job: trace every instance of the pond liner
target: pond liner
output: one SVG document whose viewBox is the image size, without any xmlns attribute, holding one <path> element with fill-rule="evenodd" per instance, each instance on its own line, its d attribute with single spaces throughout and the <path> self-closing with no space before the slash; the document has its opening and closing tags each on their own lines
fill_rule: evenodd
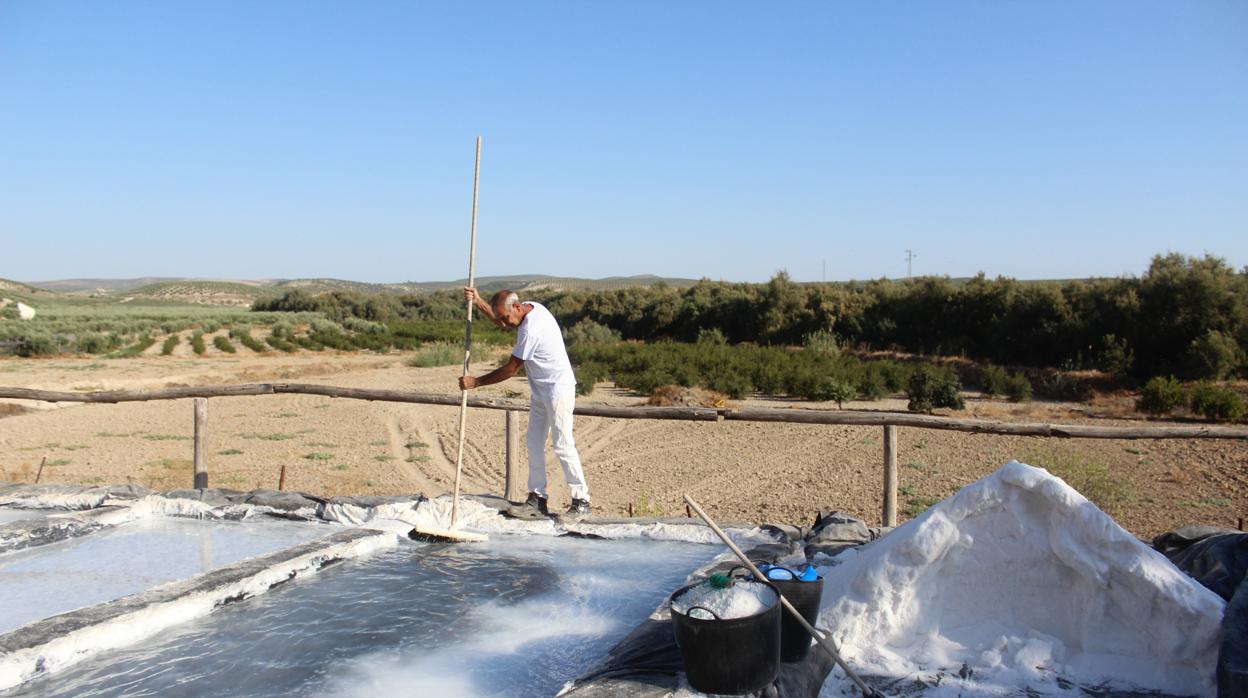
<svg viewBox="0 0 1248 698">
<path fill-rule="evenodd" d="M 1228 602 L 1222 619 L 1217 666 L 1218 698 L 1248 698 L 1248 533 L 1206 526 L 1185 526 L 1155 537 L 1152 546 L 1173 562 L 1177 567 Z"/>
<path fill-rule="evenodd" d="M 34 622 L 0 636 L 0 690 L 11 688 L 42 674 L 56 671 L 104 650 L 128 645 L 190 619 L 210 614 L 217 608 L 258 595 L 298 577 L 315 573 L 326 566 L 398 545 L 398 538 L 393 533 L 364 529 L 348 529 L 317 540 L 220 568 L 182 581 L 166 584 L 117 600 L 91 606 Z"/>
<path fill-rule="evenodd" d="M 687 685 L 680 650 L 676 644 L 669 599 L 611 649 L 603 662 L 568 685 L 559 696 L 573 698 L 658 698 L 669 695 Z M 815 698 L 835 664 L 825 651 L 812 651 L 799 661 L 781 664 L 775 681 L 761 689 L 746 695 L 772 698 Z M 779 559 L 793 553 L 794 545 L 787 543 L 772 543 L 755 546 L 746 551 L 752 562 L 774 564 Z M 736 558 L 724 554 L 709 566 L 690 575 L 687 582 L 691 583 L 715 573 L 728 574 L 737 564 Z"/>
<path fill-rule="evenodd" d="M 11 552 L 40 546 L 89 535 L 133 519 L 129 507 L 115 506 L 104 506 L 93 510 L 77 512 L 73 514 L 36 519 L 15 521 L 0 526 L 0 553 Z"/>
</svg>

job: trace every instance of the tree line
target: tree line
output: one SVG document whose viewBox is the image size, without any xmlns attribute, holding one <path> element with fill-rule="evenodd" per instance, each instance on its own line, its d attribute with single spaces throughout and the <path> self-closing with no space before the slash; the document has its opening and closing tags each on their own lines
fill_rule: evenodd
<svg viewBox="0 0 1248 698">
<path fill-rule="evenodd" d="M 546 304 L 566 329 L 590 320 L 632 340 L 695 342 L 705 330 L 716 330 L 731 344 L 797 346 L 816 333 L 830 334 L 841 347 L 964 357 L 1006 365 L 1071 369 L 1098 368 L 1122 379 L 1172 375 L 1188 379 L 1225 379 L 1246 373 L 1244 346 L 1248 346 L 1248 269 L 1235 270 L 1218 256 L 1190 257 L 1175 253 L 1155 256 L 1142 276 L 1054 282 L 1027 282 L 1004 277 L 958 280 L 942 277 L 839 283 L 797 283 L 782 271 L 763 284 L 704 281 L 683 290 L 658 285 L 605 291 L 536 292 L 530 298 Z M 463 320 L 463 297 L 448 292 L 418 296 L 389 296 L 336 292 L 315 296 L 294 290 L 281 297 L 256 304 L 256 311 L 316 311 L 340 322 L 350 317 L 384 323 L 425 320 Z"/>
</svg>

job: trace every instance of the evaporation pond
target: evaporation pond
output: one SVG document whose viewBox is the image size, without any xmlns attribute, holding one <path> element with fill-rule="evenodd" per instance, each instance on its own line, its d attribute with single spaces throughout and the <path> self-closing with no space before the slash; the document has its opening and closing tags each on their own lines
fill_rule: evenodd
<svg viewBox="0 0 1248 698">
<path fill-rule="evenodd" d="M 0 555 L 0 632 L 7 632 L 28 623 L 82 607 L 127 596 L 171 581 L 188 578 L 250 557 L 269 553 L 333 533 L 341 528 L 324 524 L 283 521 L 229 522 L 153 517 L 141 519 L 77 538 Z"/>
<path fill-rule="evenodd" d="M 65 513 L 52 510 L 42 509 L 21 509 L 9 507 L 0 507 L 0 525 L 18 521 L 23 521 L 47 518 L 49 515 L 57 513 Z"/>
<path fill-rule="evenodd" d="M 496 534 L 488 543 L 404 544 L 368 558 L 343 562 L 177 627 L 132 647 L 106 652 L 5 694 L 27 696 L 197 695 L 264 696 L 550 696 L 603 659 L 609 649 L 649 615 L 693 571 L 720 551 L 716 546 L 644 540 L 612 541 Z"/>
</svg>

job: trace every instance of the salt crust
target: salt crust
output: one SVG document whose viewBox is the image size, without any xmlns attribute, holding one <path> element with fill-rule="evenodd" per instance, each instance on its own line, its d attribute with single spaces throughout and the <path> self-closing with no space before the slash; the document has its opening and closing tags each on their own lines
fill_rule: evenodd
<svg viewBox="0 0 1248 698">
<path fill-rule="evenodd" d="M 780 600 L 775 591 L 766 584 L 750 581 L 736 581 L 732 586 L 725 588 L 716 587 L 707 582 L 701 582 L 672 600 L 672 611 L 694 618 L 705 620 L 719 619 L 724 620 L 751 617 L 775 605 Z M 707 613 L 704 609 L 708 609 L 713 615 Z"/>
<path fill-rule="evenodd" d="M 865 675 L 916 679 L 926 684 L 922 696 L 1011 695 L 1032 691 L 1048 695 L 1083 695 L 1074 688 L 1061 688 L 1058 677 L 1081 685 L 1157 691 L 1178 695 L 1213 696 L 1218 634 L 1225 603 L 1130 534 L 1082 495 L 1044 470 L 1013 461 L 877 541 L 840 556 L 842 563 L 824 570 L 826 588 L 819 626 L 830 631 L 852 668 Z M 821 696 L 857 695 L 839 670 L 826 681 Z"/>
</svg>

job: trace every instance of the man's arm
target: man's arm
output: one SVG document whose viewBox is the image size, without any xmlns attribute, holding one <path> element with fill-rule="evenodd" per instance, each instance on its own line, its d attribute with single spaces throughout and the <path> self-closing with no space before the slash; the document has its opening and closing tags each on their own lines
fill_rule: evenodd
<svg viewBox="0 0 1248 698">
<path fill-rule="evenodd" d="M 496 317 L 489 303 L 483 300 L 477 291 L 473 286 L 464 287 L 464 294 L 466 299 L 472 301 L 473 303 L 485 317 L 501 328 L 504 327 L 500 319 Z"/>
<path fill-rule="evenodd" d="M 513 377 L 523 365 L 523 360 L 512 354 L 507 362 L 495 370 L 480 377 L 466 376 L 460 378 L 460 386 L 462 390 L 468 390 L 478 387 L 499 383 Z"/>
</svg>

